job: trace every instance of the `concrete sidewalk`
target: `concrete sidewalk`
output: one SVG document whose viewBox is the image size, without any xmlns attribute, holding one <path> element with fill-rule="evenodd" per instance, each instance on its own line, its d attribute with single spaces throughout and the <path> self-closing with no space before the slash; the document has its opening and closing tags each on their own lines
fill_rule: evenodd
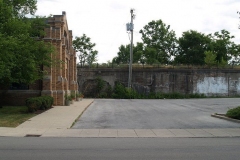
<svg viewBox="0 0 240 160">
<path fill-rule="evenodd" d="M 75 101 L 74 103 L 69 106 L 54 106 L 53 108 L 46 111 L 32 118 L 15 128 L 12 128 L 0 127 L 0 136 L 10 136 L 23 137 L 27 135 L 37 136 L 52 133 L 51 135 L 53 136 L 57 136 L 61 131 L 69 129 L 75 121 L 87 108 L 94 100 L 92 99 L 84 99 L 81 101 Z"/>
<path fill-rule="evenodd" d="M 92 99 L 84 99 L 81 101 L 75 102 L 69 106 L 57 106 L 43 113 L 32 118 L 15 128 L 0 127 L 0 136 L 19 137 L 117 137 L 151 137 L 192 137 L 196 138 L 213 137 L 240 137 L 240 128 L 210 129 L 69 129 L 75 121 L 85 110 L 94 100 Z"/>
</svg>

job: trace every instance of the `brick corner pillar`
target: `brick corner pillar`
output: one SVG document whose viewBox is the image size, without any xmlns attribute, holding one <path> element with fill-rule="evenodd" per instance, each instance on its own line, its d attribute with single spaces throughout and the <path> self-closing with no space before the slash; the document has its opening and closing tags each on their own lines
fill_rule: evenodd
<svg viewBox="0 0 240 160">
<path fill-rule="evenodd" d="M 57 93 L 57 104 L 60 106 L 64 106 L 65 104 L 65 91 L 61 90 L 58 90 Z"/>
<path fill-rule="evenodd" d="M 44 76 L 42 84 L 42 87 L 41 96 L 50 96 L 54 98 L 53 96 L 52 85 L 51 86 L 52 82 L 52 79 L 51 75 L 47 75 L 45 76 Z"/>
</svg>

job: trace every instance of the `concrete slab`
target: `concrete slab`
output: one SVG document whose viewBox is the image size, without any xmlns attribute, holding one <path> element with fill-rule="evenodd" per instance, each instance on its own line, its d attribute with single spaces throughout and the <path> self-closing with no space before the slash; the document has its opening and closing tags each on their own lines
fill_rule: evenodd
<svg viewBox="0 0 240 160">
<path fill-rule="evenodd" d="M 6 133 L 9 135 L 7 136 L 14 137 L 25 137 L 27 132 L 31 131 L 30 130 L 30 128 L 16 128 L 10 132 Z"/>
<path fill-rule="evenodd" d="M 63 131 L 67 129 L 48 129 L 47 131 L 43 133 L 41 137 L 60 137 L 60 136 L 63 132 Z"/>
<path fill-rule="evenodd" d="M 167 129 L 152 129 L 152 130 L 157 137 L 175 137 L 175 135 Z"/>
<path fill-rule="evenodd" d="M 80 132 L 80 137 L 98 137 L 99 135 L 100 130 L 98 129 L 82 129 L 81 134 Z"/>
<path fill-rule="evenodd" d="M 215 136 L 201 129 L 187 129 L 185 130 L 192 134 L 196 137 L 213 137 Z"/>
<path fill-rule="evenodd" d="M 227 128 L 225 129 L 219 129 L 219 130 L 228 134 L 234 137 L 240 137 L 240 128 Z"/>
<path fill-rule="evenodd" d="M 30 129 L 26 134 L 31 135 L 42 135 L 44 133 L 49 129 L 47 128 L 32 128 L 34 129 Z"/>
<path fill-rule="evenodd" d="M 80 134 L 82 131 L 81 129 L 68 129 L 64 130 L 60 136 L 61 137 L 81 137 Z"/>
<path fill-rule="evenodd" d="M 156 136 L 152 130 L 146 129 L 136 129 L 133 131 L 135 131 L 138 137 L 156 137 Z"/>
<path fill-rule="evenodd" d="M 118 137 L 117 130 L 118 129 L 101 129 L 100 128 L 99 137 Z"/>
<path fill-rule="evenodd" d="M 2 137 L 8 136 L 8 133 L 10 133 L 14 132 L 15 128 L 14 128 L 0 127 L 0 136 L 4 136 Z"/>
<path fill-rule="evenodd" d="M 119 129 L 118 132 L 118 137 L 130 138 L 134 137 L 138 137 L 136 133 L 133 129 Z"/>
<path fill-rule="evenodd" d="M 216 129 L 202 129 L 205 131 L 215 136 L 216 137 L 231 137 L 232 135 L 228 133 L 223 131 L 224 130 Z"/>
<path fill-rule="evenodd" d="M 173 133 L 175 136 L 176 137 L 195 137 L 193 134 L 184 129 L 169 129 L 169 131 Z"/>
</svg>

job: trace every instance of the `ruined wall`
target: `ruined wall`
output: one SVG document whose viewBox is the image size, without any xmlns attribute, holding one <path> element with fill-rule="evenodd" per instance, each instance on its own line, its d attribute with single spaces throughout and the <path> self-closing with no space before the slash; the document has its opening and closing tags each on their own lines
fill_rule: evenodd
<svg viewBox="0 0 240 160">
<path fill-rule="evenodd" d="M 137 90 L 138 92 L 147 94 L 151 92 L 156 92 L 171 93 L 176 92 L 184 94 L 196 93 L 203 94 L 207 96 L 233 96 L 240 95 L 240 70 L 221 70 L 213 69 L 215 70 L 207 69 L 194 69 L 196 70 L 186 69 L 133 69 L 133 76 L 132 78 L 133 88 Z M 110 69 L 112 68 L 104 69 L 88 69 L 78 68 L 78 77 L 79 91 L 84 92 L 83 87 L 86 91 L 88 86 L 83 86 L 86 81 L 94 79 L 100 77 L 109 84 L 113 87 L 115 82 L 118 81 L 126 85 L 127 87 L 128 79 L 128 69 Z"/>
</svg>

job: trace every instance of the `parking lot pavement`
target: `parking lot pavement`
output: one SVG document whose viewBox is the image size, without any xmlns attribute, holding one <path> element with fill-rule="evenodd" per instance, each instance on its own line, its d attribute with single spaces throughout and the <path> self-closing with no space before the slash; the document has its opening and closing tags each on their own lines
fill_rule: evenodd
<svg viewBox="0 0 240 160">
<path fill-rule="evenodd" d="M 225 113 L 229 108 L 233 108 L 239 106 L 240 102 L 240 98 L 208 98 L 204 99 L 180 99 L 168 100 L 164 99 L 156 100 L 134 100 L 112 99 L 96 99 L 88 108 L 72 128 L 76 129 L 193 129 L 236 128 L 240 128 L 240 124 L 212 117 L 211 118 L 211 114 L 216 113 Z M 139 130 L 140 135 L 142 132 Z M 204 131 L 202 134 L 206 134 Z"/>
</svg>

